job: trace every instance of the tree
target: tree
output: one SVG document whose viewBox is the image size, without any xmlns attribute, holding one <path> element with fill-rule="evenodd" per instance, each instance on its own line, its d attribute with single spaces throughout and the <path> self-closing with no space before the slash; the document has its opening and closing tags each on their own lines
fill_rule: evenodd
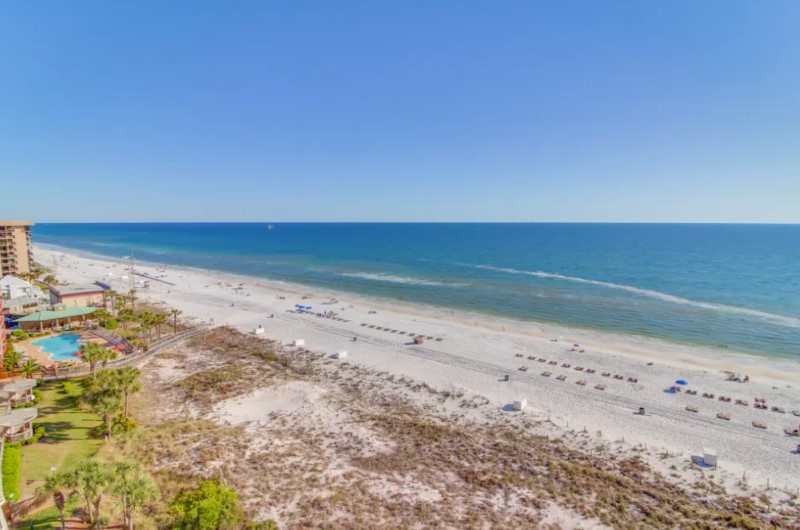
<svg viewBox="0 0 800 530">
<path fill-rule="evenodd" d="M 54 502 L 60 516 L 62 529 L 66 528 L 64 511 L 66 499 L 62 489 L 66 485 L 65 474 L 54 474 L 46 477 L 44 485 L 38 489 L 38 494 L 42 495 L 52 494 Z"/>
<path fill-rule="evenodd" d="M 119 321 L 123 324 L 123 328 L 126 333 L 128 329 L 128 323 L 135 320 L 135 314 L 131 309 L 127 308 L 121 308 L 118 312 L 117 317 Z"/>
<path fill-rule="evenodd" d="M 105 348 L 98 344 L 93 342 L 89 342 L 82 345 L 80 349 L 82 353 L 81 359 L 90 365 L 90 371 L 93 377 L 96 373 L 96 368 L 97 364 L 107 359 L 106 347 Z"/>
<path fill-rule="evenodd" d="M 174 519 L 176 529 L 183 530 L 212 530 L 237 528 L 241 519 L 241 511 L 238 506 L 238 496 L 235 491 L 215 480 L 201 480 L 196 488 L 183 490 L 178 493 L 170 503 L 169 511 Z"/>
<path fill-rule="evenodd" d="M 41 371 L 41 366 L 35 361 L 31 359 L 27 359 L 20 368 L 25 375 L 27 379 L 32 379 L 34 374 Z"/>
<path fill-rule="evenodd" d="M 163 313 L 154 313 L 152 320 L 156 328 L 157 336 L 157 340 L 161 340 L 161 326 L 168 322 L 168 316 Z"/>
<path fill-rule="evenodd" d="M 177 309 L 171 309 L 170 312 L 171 317 L 172 315 L 173 321 L 173 333 L 177 333 L 177 318 L 181 313 L 182 315 L 182 311 Z"/>
<path fill-rule="evenodd" d="M 131 288 L 127 297 L 131 304 L 131 308 L 134 312 L 136 308 L 135 303 L 138 298 L 136 295 L 136 290 Z"/>
<path fill-rule="evenodd" d="M 129 402 L 130 395 L 140 392 L 142 387 L 140 380 L 139 381 L 140 372 L 137 368 L 131 367 L 126 367 L 116 371 L 116 376 L 118 387 L 123 394 L 124 398 L 124 417 L 128 418 Z"/>
<path fill-rule="evenodd" d="M 113 479 L 112 471 L 109 465 L 98 461 L 92 458 L 88 458 L 78 462 L 75 468 L 61 475 L 60 482 L 73 491 L 82 498 L 85 503 L 90 522 L 94 522 L 98 530 L 100 529 L 100 507 L 102 499 Z"/>
<path fill-rule="evenodd" d="M 119 413 L 122 408 L 122 403 L 118 394 L 112 391 L 99 393 L 91 398 L 90 405 L 93 411 L 101 416 L 106 426 L 106 436 L 108 441 L 111 438 L 112 432 L 111 424 L 114 417 Z"/>
<path fill-rule="evenodd" d="M 114 468 L 114 481 L 112 487 L 112 492 L 118 499 L 122 510 L 124 526 L 130 530 L 134 530 L 134 516 L 146 505 L 158 499 L 159 495 L 157 486 L 151 477 L 144 473 L 140 464 L 130 461 L 123 461 L 116 464 Z"/>
<path fill-rule="evenodd" d="M 3 369 L 5 370 L 12 371 L 16 369 L 19 364 L 22 360 L 21 354 L 13 348 L 13 347 L 10 343 L 6 343 L 8 348 L 3 358 Z"/>
<path fill-rule="evenodd" d="M 57 280 L 55 276 L 51 274 L 47 274 L 43 279 L 43 282 L 49 285 L 52 285 L 57 284 Z"/>
</svg>

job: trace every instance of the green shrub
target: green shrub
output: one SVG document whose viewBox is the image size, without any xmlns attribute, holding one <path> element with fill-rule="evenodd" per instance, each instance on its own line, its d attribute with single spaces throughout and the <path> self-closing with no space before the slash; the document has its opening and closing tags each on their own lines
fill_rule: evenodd
<svg viewBox="0 0 800 530">
<path fill-rule="evenodd" d="M 75 390 L 75 384 L 69 381 L 64 381 L 61 386 L 61 390 L 64 394 L 68 394 L 69 395 L 74 394 Z"/>
<path fill-rule="evenodd" d="M 119 326 L 119 324 L 117 320 L 113 318 L 109 318 L 109 319 L 102 321 L 100 321 L 100 325 L 105 328 L 109 330 L 116 330 Z"/>
<path fill-rule="evenodd" d="M 46 435 L 46 430 L 43 425 L 34 426 L 34 433 L 32 437 L 26 440 L 22 441 L 22 445 L 30 445 L 37 442 Z"/>
<path fill-rule="evenodd" d="M 24 330 L 18 329 L 10 332 L 10 335 L 15 338 L 19 340 L 24 340 L 28 338 L 29 338 L 29 336 Z"/>
<path fill-rule="evenodd" d="M 115 417 L 112 421 L 112 433 L 116 434 L 128 432 L 134 430 L 136 426 L 136 422 L 131 418 L 126 418 L 121 414 Z"/>
<path fill-rule="evenodd" d="M 38 388 L 34 388 L 32 391 L 33 395 L 33 402 L 34 404 L 38 404 L 41 400 L 42 396 L 42 392 Z"/>
<path fill-rule="evenodd" d="M 2 479 L 3 489 L 6 499 L 11 499 L 13 494 L 13 501 L 20 501 L 20 479 L 21 457 L 21 450 L 19 444 L 9 444 L 4 447 L 4 451 L 2 465 Z"/>
</svg>

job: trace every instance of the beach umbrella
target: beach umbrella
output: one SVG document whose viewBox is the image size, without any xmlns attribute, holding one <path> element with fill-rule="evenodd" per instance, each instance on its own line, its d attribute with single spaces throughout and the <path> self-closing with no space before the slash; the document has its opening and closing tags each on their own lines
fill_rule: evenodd
<svg viewBox="0 0 800 530">
<path fill-rule="evenodd" d="M 306 306 L 305 309 L 308 310 L 312 310 L 312 306 Z"/>
<path fill-rule="evenodd" d="M 686 380 L 680 379 L 676 381 L 676 384 L 682 385 L 686 385 L 689 383 Z"/>
</svg>

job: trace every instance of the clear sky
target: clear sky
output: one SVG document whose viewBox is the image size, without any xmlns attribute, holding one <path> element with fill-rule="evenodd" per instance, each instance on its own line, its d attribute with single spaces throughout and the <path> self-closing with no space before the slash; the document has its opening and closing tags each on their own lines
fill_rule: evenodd
<svg viewBox="0 0 800 530">
<path fill-rule="evenodd" d="M 5 0 L 0 7 L 0 218 L 30 218 L 40 221 L 609 221 L 800 222 L 800 4 L 797 0 L 543 1 L 238 1 L 234 2 Z"/>
</svg>

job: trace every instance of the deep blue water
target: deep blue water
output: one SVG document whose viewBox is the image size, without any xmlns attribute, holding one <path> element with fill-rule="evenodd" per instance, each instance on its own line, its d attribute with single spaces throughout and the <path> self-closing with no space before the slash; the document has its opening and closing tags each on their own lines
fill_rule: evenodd
<svg viewBox="0 0 800 530">
<path fill-rule="evenodd" d="M 120 258 L 134 253 L 137 260 L 212 269 L 517 318 L 661 338 L 672 341 L 725 347 L 735 350 L 800 359 L 800 225 L 579 224 L 327 224 L 305 223 L 278 224 L 270 231 L 266 224 L 195 223 L 191 224 L 39 224 L 33 230 L 34 241 Z"/>
</svg>

